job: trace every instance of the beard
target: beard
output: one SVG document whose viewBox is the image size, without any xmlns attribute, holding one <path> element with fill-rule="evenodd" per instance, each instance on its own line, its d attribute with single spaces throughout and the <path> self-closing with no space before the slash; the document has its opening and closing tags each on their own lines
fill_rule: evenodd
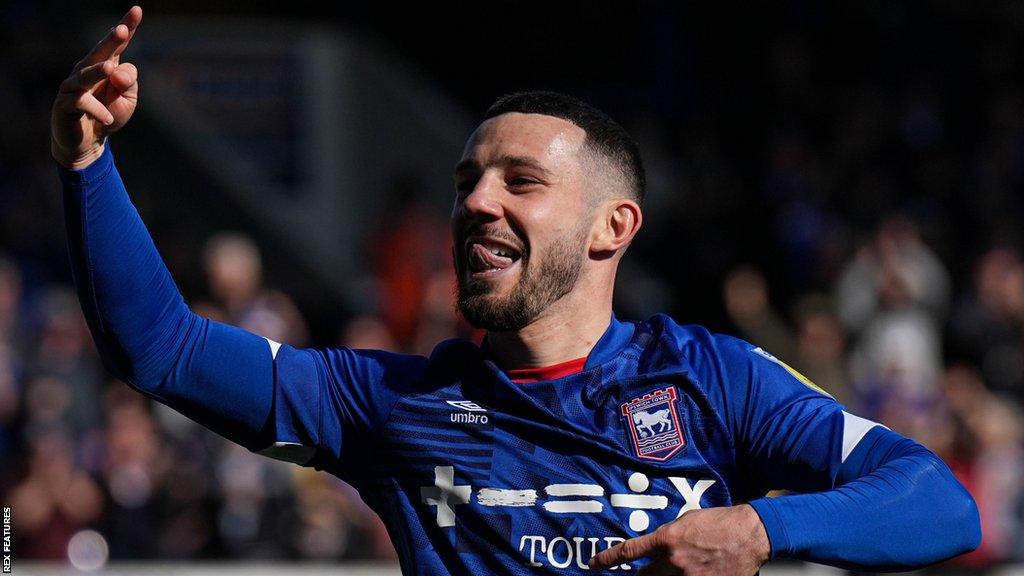
<svg viewBox="0 0 1024 576">
<path fill-rule="evenodd" d="M 589 226 L 581 225 L 554 243 L 534 261 L 531 253 L 524 253 L 520 262 L 521 270 L 517 281 L 507 296 L 498 296 L 491 293 L 496 289 L 490 281 L 473 279 L 467 276 L 465 269 L 457 269 L 467 267 L 466 258 L 456 258 L 458 298 L 458 309 L 472 326 L 494 332 L 506 332 L 520 330 L 531 323 L 552 304 L 567 294 L 575 287 L 582 270 L 585 245 Z"/>
</svg>

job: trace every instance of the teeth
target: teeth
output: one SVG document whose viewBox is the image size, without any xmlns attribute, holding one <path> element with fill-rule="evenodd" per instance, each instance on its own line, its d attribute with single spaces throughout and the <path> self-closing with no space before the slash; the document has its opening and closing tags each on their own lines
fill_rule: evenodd
<svg viewBox="0 0 1024 576">
<path fill-rule="evenodd" d="M 493 254 L 497 256 L 506 257 L 512 257 L 513 255 L 512 253 L 506 250 L 499 248 L 490 248 L 489 251 Z"/>
</svg>

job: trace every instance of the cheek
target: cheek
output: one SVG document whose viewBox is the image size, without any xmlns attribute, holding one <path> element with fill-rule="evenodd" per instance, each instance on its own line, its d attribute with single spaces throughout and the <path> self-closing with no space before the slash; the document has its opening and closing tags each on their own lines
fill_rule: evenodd
<svg viewBox="0 0 1024 576">
<path fill-rule="evenodd" d="M 553 203 L 548 203 L 526 206 L 519 212 L 522 216 L 520 223 L 533 239 L 539 241 L 546 238 L 551 239 L 559 238 L 571 231 L 576 229 L 582 215 L 578 207 L 568 203 Z"/>
<path fill-rule="evenodd" d="M 449 225 L 450 237 L 452 242 L 458 242 L 460 237 L 465 231 L 471 219 L 467 215 L 461 204 L 456 204 L 453 208 L 449 221 Z"/>
</svg>

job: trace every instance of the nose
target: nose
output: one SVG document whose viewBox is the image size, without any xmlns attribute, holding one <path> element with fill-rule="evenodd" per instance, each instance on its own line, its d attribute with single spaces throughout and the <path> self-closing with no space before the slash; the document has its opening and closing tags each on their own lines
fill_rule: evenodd
<svg viewBox="0 0 1024 576">
<path fill-rule="evenodd" d="M 500 199 L 501 188 L 495 178 L 485 174 L 475 184 L 472 190 L 463 198 L 461 203 L 462 209 L 467 215 L 486 220 L 492 220 L 500 219 L 504 213 Z"/>
</svg>

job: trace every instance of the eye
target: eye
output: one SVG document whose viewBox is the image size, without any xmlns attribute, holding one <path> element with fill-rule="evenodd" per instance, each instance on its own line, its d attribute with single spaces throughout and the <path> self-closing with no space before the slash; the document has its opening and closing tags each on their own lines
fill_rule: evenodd
<svg viewBox="0 0 1024 576">
<path fill-rule="evenodd" d="M 515 177 L 507 180 L 506 183 L 509 187 L 521 188 L 539 184 L 538 181 L 531 178 L 525 177 Z"/>
</svg>

